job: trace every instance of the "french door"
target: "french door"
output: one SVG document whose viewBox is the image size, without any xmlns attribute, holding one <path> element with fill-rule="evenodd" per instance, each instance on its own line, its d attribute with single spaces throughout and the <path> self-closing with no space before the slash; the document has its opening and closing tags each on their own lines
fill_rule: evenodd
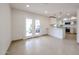
<svg viewBox="0 0 79 59">
<path fill-rule="evenodd" d="M 35 19 L 26 19 L 26 37 L 29 38 L 37 36 L 39 36 L 41 31 L 40 28 L 41 28 L 40 25 L 40 20 L 38 19 L 33 20 Z"/>
</svg>

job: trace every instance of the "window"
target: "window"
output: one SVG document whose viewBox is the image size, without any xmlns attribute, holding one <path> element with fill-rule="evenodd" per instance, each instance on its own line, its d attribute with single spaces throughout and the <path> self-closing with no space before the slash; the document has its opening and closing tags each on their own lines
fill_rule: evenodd
<svg viewBox="0 0 79 59">
<path fill-rule="evenodd" d="M 40 33 L 40 20 L 35 20 L 35 33 L 36 35 Z"/>
</svg>

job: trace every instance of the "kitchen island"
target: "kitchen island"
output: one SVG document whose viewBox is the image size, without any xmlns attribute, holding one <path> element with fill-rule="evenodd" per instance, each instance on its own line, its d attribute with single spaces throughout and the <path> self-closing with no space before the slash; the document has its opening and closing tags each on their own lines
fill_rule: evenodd
<svg viewBox="0 0 79 59">
<path fill-rule="evenodd" d="M 49 33 L 48 34 L 53 37 L 55 37 L 59 39 L 64 39 L 65 37 L 65 28 L 61 26 L 61 27 L 50 26 L 49 31 Z"/>
</svg>

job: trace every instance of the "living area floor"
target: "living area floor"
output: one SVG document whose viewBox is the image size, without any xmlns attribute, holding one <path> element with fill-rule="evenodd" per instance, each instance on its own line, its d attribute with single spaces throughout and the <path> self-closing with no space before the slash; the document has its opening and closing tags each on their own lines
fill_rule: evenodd
<svg viewBox="0 0 79 59">
<path fill-rule="evenodd" d="M 8 50 L 7 55 L 79 55 L 79 44 L 77 44 L 75 36 L 73 34 L 71 35 L 66 34 L 68 35 L 67 38 L 63 39 L 59 39 L 49 36 L 43 36 L 35 38 L 23 40 L 20 40 L 12 42 L 12 43 L 9 49 Z"/>
</svg>

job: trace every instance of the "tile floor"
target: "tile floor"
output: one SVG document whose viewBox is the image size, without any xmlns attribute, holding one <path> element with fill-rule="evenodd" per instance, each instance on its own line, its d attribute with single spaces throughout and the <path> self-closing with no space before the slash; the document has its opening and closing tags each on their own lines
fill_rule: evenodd
<svg viewBox="0 0 79 59">
<path fill-rule="evenodd" d="M 59 39 L 49 36 L 44 36 L 36 38 L 34 38 L 26 40 L 21 40 L 13 42 L 12 43 L 9 49 L 8 50 L 7 56 L 8 55 L 79 55 L 79 44 L 76 43 L 76 40 L 75 35 L 66 35 L 67 37 L 66 38 L 62 40 L 63 39 Z"/>
</svg>

